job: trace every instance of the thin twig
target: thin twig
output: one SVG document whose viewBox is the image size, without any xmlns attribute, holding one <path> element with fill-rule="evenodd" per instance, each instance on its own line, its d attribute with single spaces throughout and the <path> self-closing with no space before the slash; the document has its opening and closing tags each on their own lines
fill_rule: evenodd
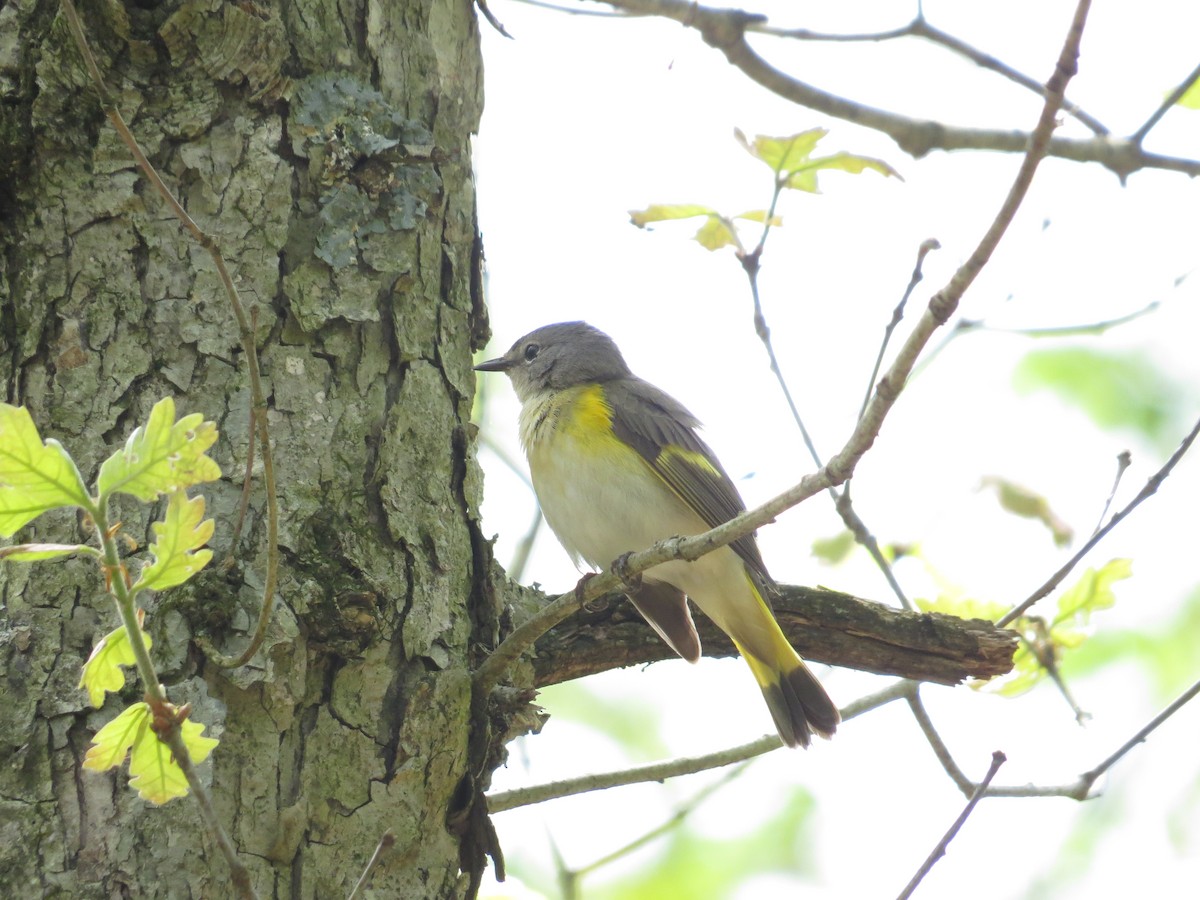
<svg viewBox="0 0 1200 900">
<path fill-rule="evenodd" d="M 385 852 L 395 844 L 395 834 L 389 829 L 384 832 L 364 870 L 348 897 L 347 900 L 356 900 L 369 882 L 370 875 L 379 862 Z"/>
<path fill-rule="evenodd" d="M 945 854 L 949 844 L 961 829 L 979 801 L 985 795 L 989 784 L 1006 760 L 1005 755 L 1000 751 L 995 751 L 987 773 L 959 816 L 932 851 L 905 888 L 898 896 L 898 900 L 907 900 L 936 863 Z"/>
<path fill-rule="evenodd" d="M 1122 450 L 1117 457 L 1117 468 L 1112 486 L 1101 513 L 1093 530 L 1093 534 L 1097 534 L 1102 527 L 1105 518 L 1108 514 L 1120 484 L 1125 473 L 1131 465 L 1131 454 L 1129 450 Z"/>
<path fill-rule="evenodd" d="M 1200 77 L 1200 64 L 1198 64 L 1178 86 L 1167 96 L 1156 110 L 1129 138 L 1131 143 L 1140 145 L 1148 133 L 1160 120 L 1182 97 Z"/>
<path fill-rule="evenodd" d="M 543 521 L 543 517 L 540 507 L 534 511 L 534 515 L 526 532 L 517 544 L 510 562 L 506 569 L 506 574 L 511 580 L 519 582 L 521 580 Z"/>
<path fill-rule="evenodd" d="M 761 258 L 780 196 L 786 182 L 777 171 L 772 198 L 758 243 L 750 253 L 743 252 L 736 230 L 730 224 L 730 230 L 737 245 L 737 256 L 747 277 L 752 299 L 754 328 L 768 356 L 770 368 L 778 383 L 807 450 L 816 466 L 822 466 L 822 460 L 813 440 L 803 421 L 775 353 L 770 330 L 762 310 L 758 280 Z M 843 492 L 832 486 L 828 491 L 841 518 L 858 543 L 865 548 L 882 573 L 902 608 L 910 610 L 914 608 L 895 576 L 874 535 L 852 506 L 848 485 Z M 862 406 L 864 411 L 871 395 L 869 389 Z M 871 380 L 872 386 L 877 369 Z"/>
<path fill-rule="evenodd" d="M 1088 791 L 1096 780 L 1136 746 L 1144 741 L 1160 726 L 1200 693 L 1200 679 L 1183 692 L 1179 697 L 1153 718 L 1112 754 L 1095 767 L 1081 776 L 1080 783 L 1086 784 Z"/>
<path fill-rule="evenodd" d="M 664 834 L 677 827 L 697 808 L 714 793 L 728 784 L 745 770 L 749 762 L 743 762 L 712 783 L 704 787 L 679 808 L 665 821 L 614 851 L 605 855 L 594 861 L 575 870 L 572 875 L 576 879 L 631 854 Z"/>
<path fill-rule="evenodd" d="M 913 612 L 915 608 L 896 578 L 891 564 L 884 555 L 876 537 L 859 515 L 853 505 L 851 494 L 851 485 L 848 481 L 839 493 L 835 488 L 830 491 L 835 497 L 835 508 L 843 522 L 853 536 L 856 542 L 865 548 L 880 571 L 903 609 Z"/>
<path fill-rule="evenodd" d="M 1013 335 L 1034 338 L 1057 338 L 1084 335 L 1098 335 L 1154 312 L 1160 307 L 1162 301 L 1154 300 L 1138 310 L 1113 318 L 1094 322 L 1069 325 L 1042 327 L 1000 327 L 991 325 L 982 320 L 960 319 L 924 357 L 914 370 L 912 375 L 913 381 L 922 374 L 954 340 L 965 335 L 984 332 Z"/>
<path fill-rule="evenodd" d="M 514 0 L 523 4 L 568 15 L 601 18 L 631 18 L 627 13 L 616 11 L 608 11 L 585 9 L 564 6 L 539 0 Z"/>
<path fill-rule="evenodd" d="M 922 38 L 942 47 L 1039 95 L 1044 97 L 1044 86 L 1035 79 L 1018 71 L 997 58 L 930 24 L 921 13 L 906 26 L 879 32 L 850 34 L 825 33 L 804 29 L 782 29 L 765 26 L 751 26 L 748 30 L 779 37 L 818 42 L 881 42 L 910 37 Z M 1098 135 L 1109 135 L 1109 131 L 1104 125 L 1069 100 L 1063 100 L 1063 110 Z"/>
<path fill-rule="evenodd" d="M 860 412 L 861 416 L 869 401 L 889 344 L 895 329 L 902 320 L 907 303 L 916 287 L 923 279 L 923 263 L 926 256 L 931 252 L 942 248 L 937 238 L 929 238 L 919 245 L 916 261 L 907 286 L 893 312 L 891 319 L 886 327 L 868 383 Z"/>
<path fill-rule="evenodd" d="M 1100 335 L 1112 328 L 1127 324 L 1155 311 L 1161 306 L 1161 301 L 1154 300 L 1138 310 L 1119 316 L 1094 322 L 1071 325 L 1040 327 L 1010 328 L 987 326 L 982 323 L 975 323 L 980 327 L 999 334 L 1010 334 L 1035 338 L 1057 338 L 1084 335 Z"/>
<path fill-rule="evenodd" d="M 1108 523 L 1094 533 L 1082 547 L 1058 570 L 1026 599 L 999 619 L 996 624 L 1003 627 L 1022 615 L 1037 602 L 1049 594 L 1097 544 L 1145 500 L 1152 496 L 1187 452 L 1200 432 L 1200 418 L 1163 466 L 1149 478 L 1146 484 L 1130 503 L 1112 516 Z"/>
<path fill-rule="evenodd" d="M 956 763 L 948 748 L 942 740 L 920 699 L 917 683 L 913 683 L 911 690 L 905 697 L 912 713 L 940 764 L 957 787 L 968 797 L 975 791 L 976 787 Z"/>
<path fill-rule="evenodd" d="M 226 568 L 232 567 L 237 560 L 241 534 L 247 516 L 253 483 L 253 468 L 255 457 L 256 442 L 255 437 L 256 413 L 252 407 L 249 411 L 247 453 L 237 517 L 230 538 L 230 550 L 224 564 Z M 258 306 L 251 309 L 252 330 L 257 332 Z"/>
<path fill-rule="evenodd" d="M 870 530 L 853 505 L 850 481 L 840 492 L 835 488 L 831 488 L 830 492 L 834 498 L 837 512 L 859 545 L 865 547 L 903 608 L 910 610 L 914 608 L 895 576 L 893 568 L 883 553 L 874 534 Z M 919 246 L 916 262 L 908 284 L 887 325 L 868 384 L 859 416 L 864 414 L 894 330 L 902 319 L 905 307 L 913 291 L 923 278 L 923 262 L 926 255 L 933 250 L 940 249 L 940 243 L 935 239 L 928 239 Z"/>
<path fill-rule="evenodd" d="M 755 332 L 766 350 L 770 368 L 778 383 L 805 445 L 815 465 L 820 467 L 822 462 L 814 442 L 803 421 L 780 366 L 771 341 L 770 331 L 762 311 L 758 282 L 759 261 L 762 244 L 751 253 L 746 255 L 738 255 L 749 284 L 753 306 L 753 320 Z M 773 212 L 773 207 L 772 212 L 768 214 L 768 223 Z"/>
<path fill-rule="evenodd" d="M 196 224 L 171 191 L 144 153 L 116 105 L 110 89 L 104 80 L 89 45 L 73 0 L 62 0 L 62 7 L 74 40 L 99 96 L 101 107 L 135 160 L 138 167 L 186 230 L 209 253 L 238 324 L 239 334 L 246 360 L 251 392 L 252 414 L 256 422 L 258 438 L 261 447 L 267 504 L 268 547 L 262 602 L 256 630 L 247 649 L 235 658 L 221 656 L 209 641 L 200 638 L 197 642 L 218 666 L 230 668 L 242 665 L 252 657 L 262 642 L 272 612 L 279 560 L 278 541 L 278 507 L 274 466 L 266 415 L 267 406 L 261 380 L 255 335 L 223 257 L 215 241 Z"/>
<path fill-rule="evenodd" d="M 661 782 L 669 778 L 692 774 L 739 763 L 779 748 L 783 745 L 777 735 L 766 735 L 754 741 L 698 757 L 685 757 L 609 772 L 580 776 L 487 795 L 488 811 L 494 813 L 565 797 L 627 785 L 651 782 Z"/>
<path fill-rule="evenodd" d="M 578 883 L 574 874 L 567 865 L 557 841 L 555 839 L 553 833 L 548 830 L 547 839 L 554 864 L 556 880 L 560 888 L 561 894 L 560 900 L 578 900 Z"/>
<path fill-rule="evenodd" d="M 1091 796 L 1095 782 L 1123 757 L 1187 704 L 1200 694 L 1200 679 L 1190 686 L 1186 690 L 1099 764 L 1081 775 L 1075 782 L 1062 785 L 1032 785 L 988 786 L 985 796 L 1001 798 L 1064 797 L 1083 802 Z M 966 794 L 972 793 L 978 786 L 966 781 L 960 788 Z M 955 772 L 961 772 L 951 758 L 950 762 Z"/>
<path fill-rule="evenodd" d="M 660 782 L 668 778 L 697 773 L 741 762 L 782 747 L 778 735 L 770 734 L 742 745 L 695 757 L 683 757 L 612 772 L 588 775 L 487 795 L 489 812 L 495 813 L 563 797 L 625 785 L 649 782 Z M 906 696 L 912 689 L 913 682 L 901 680 L 882 690 L 847 704 L 841 711 L 842 723 Z"/>
<path fill-rule="evenodd" d="M 476 5 L 487 21 L 498 33 L 507 38 L 512 39 L 513 37 L 491 11 L 486 0 L 475 0 Z"/>
</svg>

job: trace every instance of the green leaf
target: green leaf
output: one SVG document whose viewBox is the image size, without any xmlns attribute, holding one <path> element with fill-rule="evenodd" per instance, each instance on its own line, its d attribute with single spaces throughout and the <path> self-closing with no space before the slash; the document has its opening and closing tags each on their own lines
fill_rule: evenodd
<svg viewBox="0 0 1200 900">
<path fill-rule="evenodd" d="M 100 556 L 99 552 L 94 548 L 84 545 L 72 545 L 48 543 L 29 543 L 0 548 L 0 561 L 9 561 L 32 562 L 79 554 L 86 554 L 96 556 Z"/>
<path fill-rule="evenodd" d="M 764 210 L 752 210 L 737 215 L 732 218 L 746 220 L 756 222 L 762 224 L 767 222 L 768 211 Z M 770 217 L 769 224 L 774 227 L 781 226 L 783 222 L 782 216 L 774 215 Z"/>
<path fill-rule="evenodd" d="M 204 453 L 218 439 L 215 423 L 203 422 L 200 414 L 185 416 L 176 423 L 174 401 L 165 397 L 155 405 L 145 426 L 134 430 L 123 449 L 114 454 L 103 463 L 97 483 L 102 499 L 116 492 L 127 493 L 147 502 L 162 493 L 217 479 L 221 474 L 218 465 Z"/>
<path fill-rule="evenodd" d="M 818 193 L 817 172 L 821 170 L 837 170 L 857 175 L 870 169 L 886 176 L 900 177 L 898 172 L 882 160 L 843 152 L 813 159 L 811 155 L 818 142 L 828 134 L 827 129 L 817 128 L 786 137 L 771 137 L 759 135 L 750 142 L 742 132 L 735 130 L 735 137 L 749 153 L 768 165 L 786 188 Z"/>
<path fill-rule="evenodd" d="M 644 228 L 653 222 L 686 219 L 701 216 L 709 217 L 720 216 L 718 212 L 710 207 L 692 204 L 667 205 L 656 204 L 639 211 L 635 210 L 630 211 L 631 222 L 639 228 Z"/>
<path fill-rule="evenodd" d="M 1013 671 L 988 683 L 988 689 L 1007 697 L 1014 697 L 1031 689 L 1048 675 L 1047 665 L 1058 668 L 1065 651 L 1074 651 L 1083 646 L 1088 634 L 1086 630 L 1092 611 L 1113 607 L 1116 600 L 1112 587 L 1113 583 L 1132 576 L 1131 561 L 1127 559 L 1113 559 L 1099 569 L 1089 569 L 1082 574 L 1076 583 L 1062 593 L 1058 600 L 1056 618 L 1048 626 L 1042 618 L 1021 617 L 1010 626 L 1023 637 L 1014 657 Z"/>
<path fill-rule="evenodd" d="M 148 731 L 150 712 L 148 704 L 141 702 L 129 707 L 97 732 L 82 764 L 83 768 L 93 771 L 102 772 L 121 764 L 134 744 L 142 739 L 142 735 Z M 157 739 L 151 732 L 151 739 Z"/>
<path fill-rule="evenodd" d="M 86 488 L 72 459 L 56 440 L 48 440 L 43 443 L 28 410 L 0 402 L 0 535 L 8 537 L 30 521 L 48 510 L 65 506 L 87 507 L 90 503 Z"/>
<path fill-rule="evenodd" d="M 1013 669 L 1005 675 L 990 682 L 983 682 L 979 684 L 987 684 L 995 693 L 1005 697 L 1012 698 L 1028 692 L 1046 677 L 1046 671 L 1039 663 L 1035 655 L 1029 651 L 1025 644 L 1021 644 L 1013 656 Z"/>
<path fill-rule="evenodd" d="M 804 165 L 808 160 L 819 141 L 828 134 L 828 130 L 823 128 L 815 128 L 794 135 L 783 137 L 772 137 L 758 134 L 751 142 L 740 129 L 735 129 L 735 138 L 751 155 L 765 163 L 778 175 L 784 175 Z"/>
<path fill-rule="evenodd" d="M 811 552 L 813 556 L 825 563 L 832 565 L 843 562 L 852 551 L 855 545 L 854 535 L 848 530 L 844 529 L 835 536 L 824 538 L 819 538 L 813 541 Z"/>
<path fill-rule="evenodd" d="M 728 221 L 718 216 L 711 216 L 695 234 L 694 239 L 709 251 L 714 251 L 726 246 L 737 246 L 738 242 L 735 234 Z"/>
<path fill-rule="evenodd" d="M 1081 626 L 1087 624 L 1093 611 L 1112 607 L 1117 600 L 1111 586 L 1117 581 L 1132 577 L 1132 563 L 1130 559 L 1117 558 L 1111 560 L 1098 570 L 1090 568 L 1086 570 L 1076 583 L 1062 594 L 1058 601 L 1058 613 L 1053 624 L 1072 622 Z"/>
<path fill-rule="evenodd" d="M 653 205 L 642 211 L 630 211 L 631 221 L 636 225 L 643 228 L 652 222 L 688 219 L 703 216 L 706 220 L 693 238 L 711 252 L 726 246 L 738 246 L 737 236 L 729 220 L 712 208 L 698 205 Z M 757 215 L 765 217 L 765 213 L 757 213 L 751 212 L 739 217 L 751 219 Z"/>
<path fill-rule="evenodd" d="M 98 709 L 103 705 L 106 692 L 117 692 L 125 686 L 125 673 L 121 666 L 133 666 L 136 661 L 126 630 L 123 625 L 102 638 L 96 645 L 83 667 L 79 687 L 87 690 L 91 704 Z M 151 645 L 151 637 L 143 631 L 142 638 L 148 650 Z M 138 616 L 140 629 L 144 612 L 139 609 Z"/>
<path fill-rule="evenodd" d="M 1164 446 L 1175 446 L 1174 426 L 1185 389 L 1168 380 L 1153 361 L 1142 353 L 1105 351 L 1081 347 L 1062 347 L 1033 351 L 1027 354 L 1016 368 L 1013 378 L 1015 388 L 1025 394 L 1040 390 L 1052 390 L 1066 402 L 1078 406 L 1099 426 L 1106 429 L 1132 429 Z"/>
<path fill-rule="evenodd" d="M 132 745 L 130 756 L 130 787 L 135 788 L 143 799 L 157 805 L 188 794 L 189 788 L 186 778 L 167 745 L 161 741 L 147 728 L 144 735 Z M 180 726 L 183 740 L 188 749 L 193 764 L 199 764 L 207 758 L 219 742 L 215 739 L 203 737 L 204 725 L 186 719 Z"/>
<path fill-rule="evenodd" d="M 131 706 L 97 732 L 84 760 L 83 768 L 101 772 L 120 765 L 129 756 L 130 786 L 137 790 L 142 798 L 154 804 L 161 804 L 188 793 L 188 785 L 182 770 L 173 758 L 170 749 L 161 741 L 150 727 L 151 711 L 147 703 L 142 702 Z M 204 725 L 187 720 L 181 723 L 181 734 L 193 763 L 198 764 L 205 760 L 218 743 L 215 739 L 203 737 Z"/>
<path fill-rule="evenodd" d="M 1195 680 L 1196 647 L 1200 647 L 1200 587 L 1195 587 L 1176 609 L 1175 615 L 1157 628 L 1135 627 L 1119 631 L 1103 629 L 1092 635 L 1083 647 L 1064 661 L 1064 671 L 1074 677 L 1080 677 L 1121 661 L 1137 663 L 1152 682 L 1157 700 L 1164 704 L 1175 697 Z"/>
<path fill-rule="evenodd" d="M 185 582 L 204 567 L 212 558 L 212 550 L 200 549 L 211 537 L 215 528 L 213 520 L 204 520 L 205 500 L 201 495 L 189 500 L 182 489 L 171 492 L 163 522 L 153 522 L 152 529 L 155 538 L 149 549 L 155 560 L 142 570 L 139 580 L 132 588 L 133 593 L 145 589 L 163 590 Z"/>
<path fill-rule="evenodd" d="M 981 482 L 981 487 L 990 488 L 995 490 L 1002 508 L 1019 517 L 1031 519 L 1041 522 L 1050 532 L 1056 545 L 1060 547 L 1068 545 L 1073 537 L 1073 529 L 1055 513 L 1045 497 L 1011 481 L 997 476 L 985 476 Z"/>
<path fill-rule="evenodd" d="M 788 176 L 785 187 L 818 194 L 817 171 L 822 170 L 841 170 L 856 175 L 868 170 L 877 171 L 884 175 L 900 178 L 899 173 L 881 160 L 844 153 L 840 153 L 829 157 L 819 158 L 794 171 Z"/>
</svg>

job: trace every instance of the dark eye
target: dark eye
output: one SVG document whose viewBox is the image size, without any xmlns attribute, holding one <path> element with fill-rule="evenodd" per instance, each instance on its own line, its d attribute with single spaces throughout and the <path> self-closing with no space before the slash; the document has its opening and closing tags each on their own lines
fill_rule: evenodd
<svg viewBox="0 0 1200 900">
<path fill-rule="evenodd" d="M 526 361 L 532 361 L 538 354 L 540 350 L 540 346 L 535 343 L 529 343 L 524 350 L 524 357 Z"/>
</svg>

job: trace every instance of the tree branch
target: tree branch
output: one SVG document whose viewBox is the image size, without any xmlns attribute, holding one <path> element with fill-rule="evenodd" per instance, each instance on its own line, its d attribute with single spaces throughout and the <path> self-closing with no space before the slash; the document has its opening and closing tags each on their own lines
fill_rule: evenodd
<svg viewBox="0 0 1200 900">
<path fill-rule="evenodd" d="M 1018 130 L 964 128 L 905 116 L 834 95 L 787 75 L 770 65 L 750 47 L 746 40 L 746 31 L 762 27 L 766 17 L 734 9 L 719 9 L 684 0 L 602 0 L 609 5 L 633 15 L 651 15 L 670 19 L 699 32 L 704 41 L 722 52 L 730 63 L 752 80 L 781 97 L 821 113 L 885 133 L 914 158 L 920 158 L 935 150 L 988 150 L 1021 154 L 1028 148 L 1032 134 Z M 1200 160 L 1147 153 L 1136 140 L 1094 134 L 1091 138 L 1053 138 L 1046 144 L 1045 155 L 1072 161 L 1099 164 L 1115 173 L 1123 182 L 1134 171 L 1149 168 L 1200 175 Z"/>
<path fill-rule="evenodd" d="M 957 684 L 967 678 L 988 679 L 1010 671 L 1018 636 L 981 619 L 965 620 L 941 614 L 910 612 L 825 589 L 781 585 L 781 595 L 772 602 L 783 631 L 802 656 L 811 661 L 940 684 Z M 532 660 L 536 688 L 608 670 L 676 657 L 623 596 L 609 595 L 599 611 L 580 613 L 538 639 Z M 706 656 L 729 657 L 737 655 L 730 639 L 698 610 L 694 617 Z M 534 606 L 542 595 L 533 593 L 528 600 Z"/>
<path fill-rule="evenodd" d="M 822 33 L 804 29 L 781 29 L 768 26 L 751 26 L 748 30 L 777 37 L 819 42 L 881 42 L 910 37 L 921 38 L 963 57 L 981 68 L 990 70 L 1040 96 L 1045 97 L 1045 87 L 1035 79 L 1009 66 L 997 58 L 934 26 L 925 19 L 923 13 L 919 13 L 907 26 L 879 32 L 851 34 Z M 1110 132 L 1102 123 L 1065 98 L 1062 105 L 1063 110 L 1097 135 L 1106 135 Z"/>
</svg>

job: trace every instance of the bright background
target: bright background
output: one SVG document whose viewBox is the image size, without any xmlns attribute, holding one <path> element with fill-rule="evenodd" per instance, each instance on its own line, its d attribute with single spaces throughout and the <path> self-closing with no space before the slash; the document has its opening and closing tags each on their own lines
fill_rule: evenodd
<svg viewBox="0 0 1200 900">
<path fill-rule="evenodd" d="M 885 159 L 905 178 L 823 173 L 821 196 L 789 192 L 764 257 L 763 304 L 785 375 L 821 452 L 828 458 L 849 435 L 884 328 L 907 282 L 921 240 L 940 240 L 893 345 L 975 244 L 994 215 L 1021 160 L 1013 154 L 939 153 L 915 162 L 880 135 L 796 107 L 757 88 L 690 32 L 669 22 L 574 16 L 492 0 L 515 42 L 484 29 L 487 105 L 476 157 L 495 356 L 539 324 L 583 318 L 614 336 L 634 371 L 678 397 L 706 423 L 706 436 L 752 506 L 813 470 L 753 330 L 746 280 L 729 250 L 711 254 L 689 239 L 699 222 L 635 229 L 627 215 L 652 203 L 704 203 L 733 214 L 768 204 L 771 174 L 734 142 L 732 132 L 779 135 L 828 126 L 819 155 L 843 150 Z M 1199 284 L 1200 186 L 1178 173 L 1136 172 L 1125 187 L 1099 166 L 1048 160 L 991 265 L 965 297 L 959 316 L 1011 330 L 1094 323 L 1160 304 L 1154 312 L 1103 334 L 1051 340 L 986 330 L 953 340 L 907 390 L 853 481 L 857 509 L 882 543 L 919 543 L 926 561 L 903 559 L 895 570 L 910 597 L 933 597 L 947 583 L 977 598 L 1017 604 L 1069 556 L 1040 524 L 1005 513 L 980 478 L 1000 475 L 1042 494 L 1083 541 L 1099 519 L 1122 449 L 1134 454 L 1113 508 L 1125 505 L 1174 448 L 1200 410 Z M 807 752 L 772 752 L 695 807 L 679 828 L 581 879 L 578 896 L 593 898 L 895 897 L 965 803 L 901 702 L 854 721 Z M 977 780 L 997 748 L 1009 756 L 996 784 L 1065 784 L 1103 759 L 1200 674 L 1200 590 L 1195 568 L 1200 467 L 1195 454 L 1084 562 L 1132 557 L 1135 577 L 1116 584 L 1117 606 L 1096 615 L 1097 637 L 1065 662 L 1074 697 L 1094 717 L 1082 728 L 1049 682 L 1017 700 L 930 685 L 922 697 L 960 765 Z M 984 801 L 916 895 L 925 898 L 1195 897 L 1200 877 L 1200 704 L 1186 707 L 1110 772 L 1099 800 L 993 799 Z M 616 672 L 541 693 L 551 718 L 541 735 L 514 744 L 494 791 L 743 743 L 772 727 L 744 663 L 707 660 Z M 925 42 L 835 45 L 756 39 L 756 46 L 790 74 L 864 103 L 953 124 L 1031 129 L 1041 99 Z M 555 853 L 569 870 L 585 867 L 663 823 L 726 773 L 718 772 L 548 802 L 495 817 L 511 876 L 484 896 L 557 897 Z M 1119 134 L 1133 132 L 1195 64 L 1200 4 L 1097 3 L 1068 96 Z M 1035 0 L 988 4 L 925 3 L 928 20 L 1041 81 L 1051 73 L 1073 5 Z M 777 581 L 828 586 L 891 604 L 891 592 L 861 549 L 836 568 L 812 557 L 811 542 L 842 530 L 828 497 L 816 497 L 759 533 L 764 555 Z M 1061 390 L 1017 388 L 1025 355 L 1071 345 L 1116 355 L 1129 366 L 1118 380 L 1106 366 L 1084 382 L 1100 394 L 1090 413 Z M 484 527 L 506 565 L 537 511 L 522 478 L 485 446 Z M 912 14 L 907 4 L 762 4 L 774 24 L 853 32 L 895 27 Z M 517 404 L 504 378 L 483 375 L 482 432 L 525 471 L 516 434 Z M 556 592 L 572 587 L 579 575 L 544 526 L 522 578 Z M 1200 157 L 1200 112 L 1173 109 L 1149 136 L 1149 150 Z M 828 668 L 819 673 L 839 704 L 884 687 L 888 679 Z M 1084 136 L 1068 118 L 1060 133 Z M 1053 597 L 1034 610 L 1053 615 Z"/>
</svg>

